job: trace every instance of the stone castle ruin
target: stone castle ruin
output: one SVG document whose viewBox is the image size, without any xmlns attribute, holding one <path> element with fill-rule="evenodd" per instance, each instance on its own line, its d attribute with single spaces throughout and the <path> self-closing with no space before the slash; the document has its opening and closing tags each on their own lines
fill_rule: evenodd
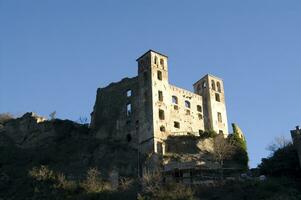
<svg viewBox="0 0 301 200">
<path fill-rule="evenodd" d="M 199 136 L 210 129 L 220 134 L 228 135 L 228 126 L 225 100 L 224 85 L 222 79 L 208 74 L 193 84 L 194 92 L 189 91 L 169 84 L 168 71 L 168 57 L 153 50 L 150 50 L 137 59 L 138 67 L 138 76 L 131 78 L 126 78 L 117 83 L 113 83 L 106 87 L 98 89 L 93 112 L 91 114 L 91 130 L 95 133 L 98 138 L 118 140 L 125 141 L 142 153 L 155 153 L 160 155 L 164 155 L 166 151 L 166 141 L 169 136 L 181 136 L 192 135 Z"/>
</svg>

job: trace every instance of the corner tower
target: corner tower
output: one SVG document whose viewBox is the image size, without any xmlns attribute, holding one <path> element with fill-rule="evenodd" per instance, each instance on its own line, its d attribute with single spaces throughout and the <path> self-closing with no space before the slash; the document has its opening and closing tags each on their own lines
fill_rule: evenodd
<svg viewBox="0 0 301 200">
<path fill-rule="evenodd" d="M 205 126 L 205 130 L 213 130 L 219 133 L 226 135 L 228 134 L 228 124 L 226 108 L 225 99 L 224 87 L 223 80 L 217 77 L 211 75 L 207 75 L 194 84 L 194 91 L 203 97 L 204 118 Z"/>
</svg>

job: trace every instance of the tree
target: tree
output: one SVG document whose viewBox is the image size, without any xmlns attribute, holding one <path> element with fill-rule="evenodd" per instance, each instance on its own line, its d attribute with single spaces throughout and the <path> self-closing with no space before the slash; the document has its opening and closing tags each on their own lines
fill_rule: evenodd
<svg viewBox="0 0 301 200">
<path fill-rule="evenodd" d="M 54 120 L 56 116 L 56 111 L 53 112 L 49 114 L 50 120 Z"/>
<path fill-rule="evenodd" d="M 298 155 L 296 150 L 293 144 L 289 142 L 286 146 L 279 148 L 273 152 L 271 156 L 267 158 L 262 159 L 262 163 L 257 167 L 260 169 L 261 174 L 263 174 L 274 177 L 278 177 L 285 176 L 297 178 L 297 177 L 301 178 L 301 170 L 299 164 Z M 280 143 L 283 144 L 283 141 Z"/>
<path fill-rule="evenodd" d="M 233 123 L 232 126 L 233 130 L 233 134 L 229 135 L 229 138 L 232 142 L 235 147 L 235 151 L 233 155 L 232 160 L 238 161 L 242 166 L 243 168 L 248 169 L 248 165 L 249 159 L 247 151 L 247 145 L 246 140 L 242 131 L 239 127 L 238 125 Z"/>
<path fill-rule="evenodd" d="M 274 140 L 274 142 L 267 147 L 267 150 L 271 151 L 273 153 L 277 151 L 278 149 L 282 149 L 291 144 L 293 143 L 288 139 L 283 136 L 278 136 L 280 137 L 276 137 Z"/>
<path fill-rule="evenodd" d="M 224 137 L 222 134 L 220 134 L 213 139 L 213 156 L 216 162 L 218 163 L 220 171 L 221 171 L 221 177 L 223 180 L 223 171 L 224 161 L 229 158 L 231 158 L 235 150 L 235 147 L 233 143 L 229 139 L 225 138 Z"/>
</svg>

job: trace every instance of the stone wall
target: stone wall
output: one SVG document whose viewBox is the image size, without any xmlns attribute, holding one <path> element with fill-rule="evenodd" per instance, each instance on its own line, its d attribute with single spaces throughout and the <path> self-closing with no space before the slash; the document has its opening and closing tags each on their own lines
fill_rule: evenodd
<svg viewBox="0 0 301 200">
<path fill-rule="evenodd" d="M 294 145 L 295 146 L 298 153 L 300 164 L 300 168 L 301 166 L 301 130 L 299 126 L 298 127 L 297 125 L 296 130 L 292 130 L 291 133 Z"/>
</svg>

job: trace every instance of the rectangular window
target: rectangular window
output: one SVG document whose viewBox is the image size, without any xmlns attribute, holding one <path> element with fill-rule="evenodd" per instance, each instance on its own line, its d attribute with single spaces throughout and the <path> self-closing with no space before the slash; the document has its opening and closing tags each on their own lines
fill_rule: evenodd
<svg viewBox="0 0 301 200">
<path fill-rule="evenodd" d="M 218 113 L 218 122 L 221 123 L 222 123 L 222 115 L 219 111 Z"/>
<path fill-rule="evenodd" d="M 164 110 L 159 109 L 159 118 L 160 120 L 164 120 L 165 119 Z"/>
<path fill-rule="evenodd" d="M 157 71 L 157 76 L 158 80 L 162 80 L 162 72 L 161 71 Z"/>
<path fill-rule="evenodd" d="M 172 103 L 174 104 L 178 104 L 178 98 L 176 96 L 172 96 Z"/>
<path fill-rule="evenodd" d="M 162 103 L 163 99 L 163 92 L 162 91 L 158 91 L 158 95 L 159 101 L 161 101 Z"/>
<path fill-rule="evenodd" d="M 202 112 L 202 106 L 198 105 L 197 106 L 197 110 L 198 112 Z"/>
<path fill-rule="evenodd" d="M 132 111 L 132 107 L 131 104 L 127 104 L 127 113 L 126 111 L 128 117 L 129 116 L 130 116 Z"/>
<path fill-rule="evenodd" d="M 175 121 L 174 123 L 174 127 L 179 129 L 180 127 L 180 123 Z"/>
<path fill-rule="evenodd" d="M 189 101 L 185 101 L 185 107 L 187 108 L 191 108 L 191 105 Z"/>
<path fill-rule="evenodd" d="M 217 100 L 215 101 L 220 102 L 220 96 L 217 92 L 215 95 L 215 98 Z"/>
</svg>

